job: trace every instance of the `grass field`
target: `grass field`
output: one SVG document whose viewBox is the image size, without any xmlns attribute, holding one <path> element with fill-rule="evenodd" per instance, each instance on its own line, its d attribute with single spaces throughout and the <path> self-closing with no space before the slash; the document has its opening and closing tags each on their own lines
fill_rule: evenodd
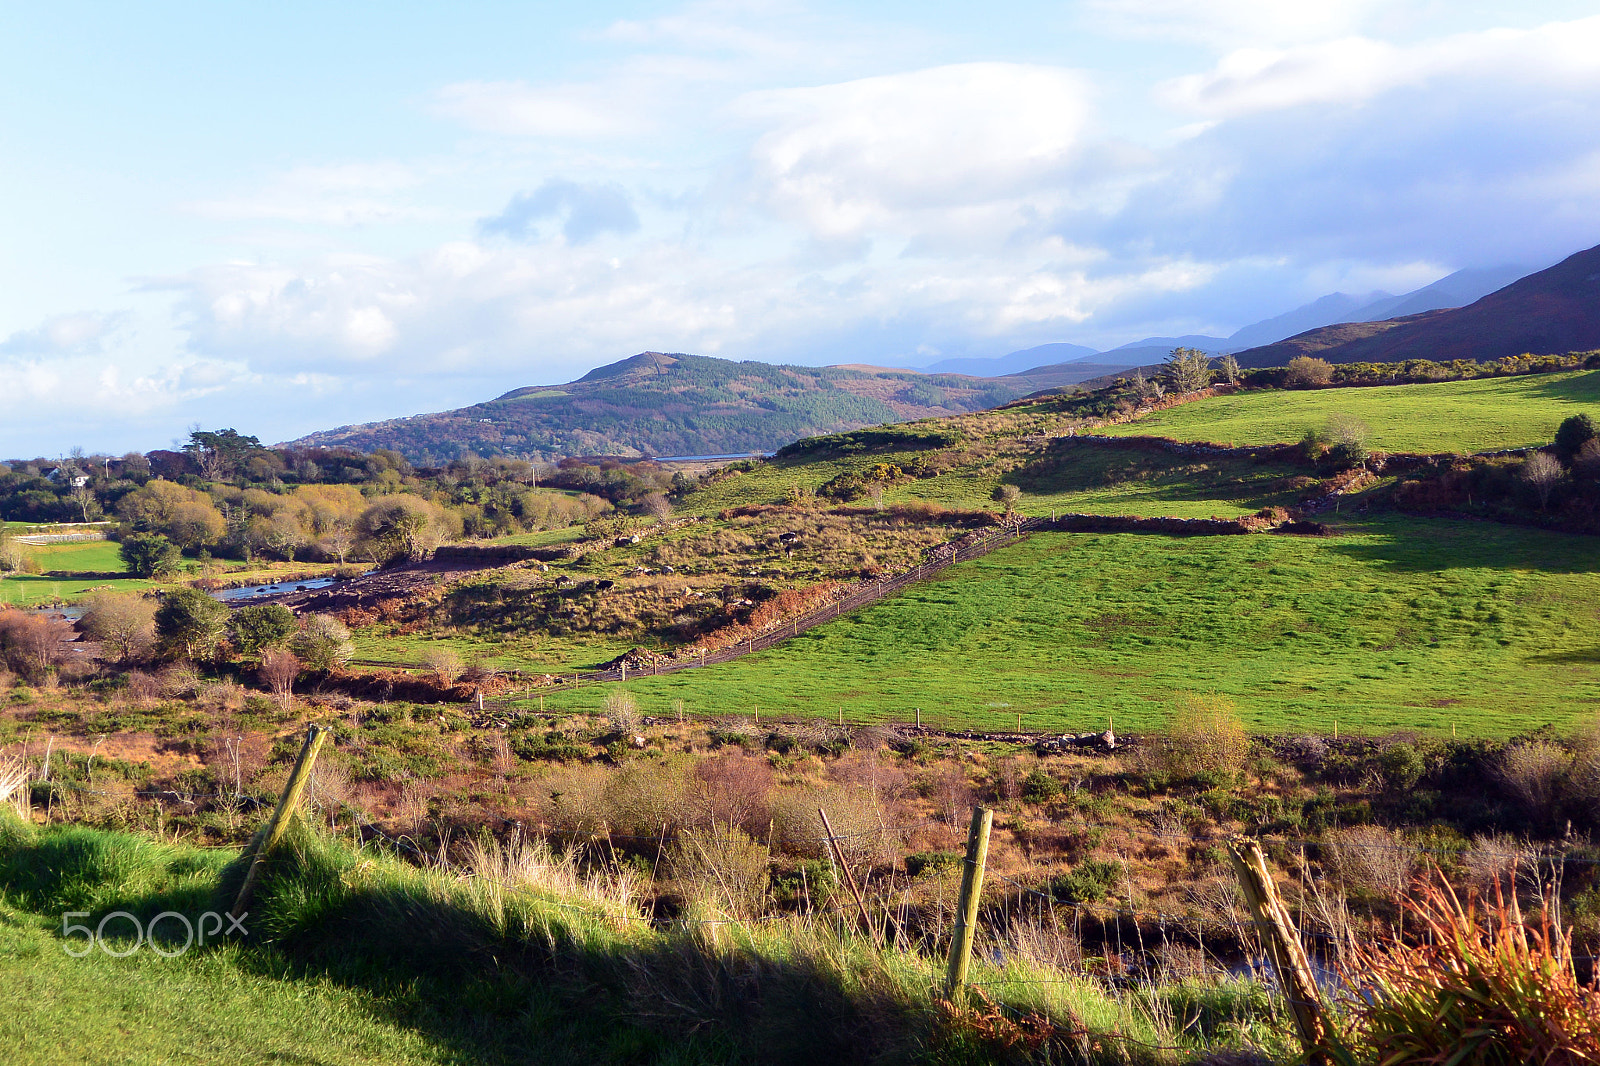
<svg viewBox="0 0 1600 1066">
<path fill-rule="evenodd" d="M 338 1066 L 611 1061 L 666 1063 L 693 1058 L 693 1044 L 668 1040 L 614 1019 L 590 1018 L 565 1009 L 537 987 L 497 988 L 420 976 L 391 977 L 375 970 L 360 981 L 344 981 L 296 967 L 272 948 L 227 943 L 164 958 L 146 944 L 135 950 L 126 918 L 107 924 L 108 949 L 130 955 L 118 959 L 99 949 L 80 959 L 67 955 L 66 948 L 80 949 L 82 937 L 60 938 L 65 911 L 89 911 L 91 926 L 109 911 L 124 910 L 146 921 L 165 909 L 195 919 L 216 904 L 210 897 L 222 869 L 237 852 L 162 844 L 132 836 L 66 828 L 36 837 L 48 872 L 30 868 L 26 851 L 9 854 L 0 839 L 0 1042 L 0 1058 L 14 1066 L 50 1066 L 99 1062 L 135 1064 L 314 1063 Z M 181 923 L 168 918 L 159 928 L 182 937 Z"/>
<path fill-rule="evenodd" d="M 28 605 L 61 601 L 71 602 L 99 590 L 131 591 L 153 587 L 155 583 L 138 578 L 56 577 L 39 574 L 10 573 L 0 576 L 0 604 Z M 28 554 L 37 560 L 43 570 L 85 574 L 108 573 L 126 573 L 126 568 L 118 553 L 119 545 L 108 540 L 28 547 Z"/>
<path fill-rule="evenodd" d="M 443 648 L 456 652 L 465 664 L 479 660 L 496 667 L 538 673 L 591 669 L 631 649 L 634 645 L 630 642 L 586 637 L 581 639 L 551 636 L 509 637 L 502 641 L 486 640 L 467 635 L 426 636 L 420 635 L 389 635 L 372 628 L 353 634 L 354 657 L 363 662 L 405 667 L 419 665 L 429 650 Z"/>
<path fill-rule="evenodd" d="M 849 720 L 908 720 L 919 706 L 928 720 L 964 727 L 1005 727 L 1023 710 L 1025 727 L 1064 731 L 1103 728 L 1108 716 L 1127 729 L 1152 727 L 1164 720 L 1176 692 L 1215 692 L 1234 700 L 1252 730 L 1378 732 L 1402 729 L 1499 737 L 1600 712 L 1600 558 L 1587 538 L 1475 523 L 1392 520 L 1346 525 L 1342 535 L 1318 539 L 1267 535 L 1183 539 L 1129 534 L 1039 534 L 761 654 L 716 667 L 628 682 L 645 714 L 668 714 L 674 698 L 702 713 L 834 716 L 842 705 Z M 548 697 L 553 709 L 594 710 L 606 691 L 597 688 Z"/>
<path fill-rule="evenodd" d="M 1019 485 L 1025 491 L 1016 508 L 1025 515 L 1046 515 L 1055 512 L 1183 517 L 1237 516 L 1252 513 L 1269 504 L 1291 504 L 1297 496 L 1277 483 L 1285 477 L 1304 472 L 1224 458 L 1201 461 L 1167 455 L 1128 452 L 1081 441 L 1059 439 L 1043 452 L 1020 458 L 1021 467 L 965 468 L 890 486 L 884 495 L 886 504 L 928 500 L 953 509 L 995 509 L 992 494 L 1002 481 Z M 840 473 L 864 471 L 878 462 L 909 466 L 916 453 L 893 453 L 812 462 L 770 462 L 696 491 L 683 503 L 685 513 L 714 514 L 728 506 L 783 503 L 792 485 L 813 490 Z"/>
<path fill-rule="evenodd" d="M 1263 390 L 1211 398 L 1175 407 L 1100 431 L 1113 436 L 1167 436 L 1176 439 L 1247 445 L 1299 441 L 1308 428 L 1317 428 L 1332 414 L 1350 415 L 1363 421 L 1372 429 L 1371 446 L 1387 451 L 1465 453 L 1549 443 L 1562 419 L 1582 411 L 1600 417 L 1600 370 L 1412 385 L 1294 391 Z"/>
</svg>

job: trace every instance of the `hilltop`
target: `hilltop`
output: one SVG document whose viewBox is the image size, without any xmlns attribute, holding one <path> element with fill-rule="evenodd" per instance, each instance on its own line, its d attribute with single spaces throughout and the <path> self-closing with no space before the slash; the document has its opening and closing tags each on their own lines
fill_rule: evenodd
<svg viewBox="0 0 1600 1066">
<path fill-rule="evenodd" d="M 1044 366 L 1001 377 L 985 378 L 863 366 L 814 367 L 733 361 L 694 355 L 647 352 L 598 368 L 572 383 L 517 388 L 489 401 L 464 408 L 321 431 L 292 442 L 297 447 L 391 448 L 415 462 L 432 462 L 470 455 L 509 455 L 532 459 L 554 459 L 575 455 L 662 456 L 769 452 L 798 439 L 884 423 L 963 414 L 997 406 L 1040 389 L 1072 384 L 1107 370 L 1098 364 Z"/>
</svg>

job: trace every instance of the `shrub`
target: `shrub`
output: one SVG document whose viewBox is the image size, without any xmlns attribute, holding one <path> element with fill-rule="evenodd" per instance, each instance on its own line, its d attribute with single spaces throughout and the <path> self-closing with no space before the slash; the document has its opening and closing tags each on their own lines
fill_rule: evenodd
<svg viewBox="0 0 1600 1066">
<path fill-rule="evenodd" d="M 1034 767 L 1023 779 L 1021 793 L 1024 800 L 1035 803 L 1046 803 L 1060 795 L 1063 790 L 1061 783 L 1038 767 Z"/>
<path fill-rule="evenodd" d="M 291 644 L 292 650 L 309 669 L 329 670 L 347 663 L 354 653 L 349 629 L 341 622 L 329 615 L 311 614 L 302 618 Z"/>
<path fill-rule="evenodd" d="M 1285 385 L 1292 387 L 1309 387 L 1325 385 L 1332 381 L 1334 367 L 1324 359 L 1306 356 L 1297 356 L 1290 360 L 1283 378 Z"/>
<path fill-rule="evenodd" d="M 1592 419 L 1586 412 L 1567 417 L 1559 426 L 1554 438 L 1554 446 L 1557 455 L 1562 462 L 1570 465 L 1579 454 L 1584 445 L 1600 436 Z"/>
<path fill-rule="evenodd" d="M 1406 908 L 1427 932 L 1408 944 L 1396 938 L 1369 947 L 1357 942 L 1349 970 L 1359 978 L 1344 999 L 1350 1021 L 1349 1044 L 1360 1049 L 1364 1061 L 1391 1063 L 1572 1063 L 1600 1061 L 1600 987 L 1579 983 L 1569 939 L 1546 923 L 1531 930 L 1514 904 L 1497 897 L 1494 907 L 1480 914 L 1475 903 L 1464 905 L 1453 892 L 1432 883 Z"/>
<path fill-rule="evenodd" d="M 1559 745 L 1547 741 L 1540 740 L 1529 743 L 1514 745 L 1506 749 L 1500 760 L 1499 775 L 1507 790 L 1519 801 L 1532 819 L 1543 822 L 1550 818 L 1560 794 L 1560 786 L 1571 762 L 1569 754 Z"/>
<path fill-rule="evenodd" d="M 1096 902 L 1108 896 L 1122 875 L 1122 868 L 1118 863 L 1090 858 L 1078 863 L 1069 874 L 1053 876 L 1047 883 L 1048 894 L 1063 902 L 1078 903 Z"/>
<path fill-rule="evenodd" d="M 295 630 L 296 620 L 294 613 L 288 608 L 280 604 L 258 604 L 240 608 L 234 612 L 229 622 L 235 648 L 248 655 L 259 655 L 263 649 L 284 643 Z"/>
<path fill-rule="evenodd" d="M 292 698 L 293 685 L 300 673 L 300 662 L 293 653 L 285 649 L 268 649 L 263 653 L 259 675 L 262 681 L 274 695 L 282 706 L 287 706 Z"/>
<path fill-rule="evenodd" d="M 1017 504 L 1022 494 L 1017 486 L 1009 484 L 1002 484 L 995 489 L 992 495 L 994 501 L 1001 504 L 1007 517 L 1014 513 Z"/>
<path fill-rule="evenodd" d="M 642 724 L 636 702 L 630 693 L 617 689 L 607 692 L 605 703 L 605 715 L 612 732 L 627 735 L 638 734 Z"/>
<path fill-rule="evenodd" d="M 463 666 L 461 657 L 455 650 L 447 647 L 433 647 L 422 653 L 421 662 L 432 673 L 439 684 L 446 687 L 453 685 L 462 672 Z"/>
<path fill-rule="evenodd" d="M 764 910 L 769 888 L 769 856 L 766 850 L 740 829 L 719 825 L 684 830 L 667 852 L 668 868 L 690 898 L 737 918 L 753 918 Z"/>
<path fill-rule="evenodd" d="M 1415 788 L 1426 770 L 1426 762 L 1415 746 L 1407 743 L 1397 743 L 1384 748 L 1377 759 L 1383 776 L 1385 788 L 1392 792 L 1407 792 Z"/>
<path fill-rule="evenodd" d="M 148 578 L 169 574 L 177 569 L 180 560 L 179 549 L 166 537 L 159 534 L 133 534 L 124 538 L 119 548 L 119 555 L 131 573 L 139 577 Z"/>
<path fill-rule="evenodd" d="M 1323 836 L 1323 860 L 1333 877 L 1345 887 L 1395 902 L 1404 898 L 1411 884 L 1416 862 L 1413 852 L 1398 834 L 1378 826 L 1366 825 L 1330 831 Z"/>
<path fill-rule="evenodd" d="M 1161 740 L 1162 756 L 1168 773 L 1179 780 L 1192 780 L 1203 775 L 1234 778 L 1243 770 L 1249 753 L 1249 739 L 1231 701 L 1215 696 L 1184 696 L 1171 716 L 1165 736 Z"/>
<path fill-rule="evenodd" d="M 1550 497 L 1565 475 L 1565 471 L 1559 460 L 1545 452 L 1535 452 L 1522 465 L 1518 471 L 1518 478 L 1526 484 L 1538 500 L 1540 509 L 1547 508 Z"/>
<path fill-rule="evenodd" d="M 205 593 L 193 588 L 176 588 L 164 594 L 154 617 L 156 632 L 169 654 L 178 655 L 190 660 L 208 656 L 213 653 L 224 632 L 228 608 Z"/>
<path fill-rule="evenodd" d="M 119 662 L 127 662 L 146 653 L 155 641 L 155 604 L 143 595 L 107 592 L 98 594 L 90 599 L 81 623 L 85 633 L 116 651 Z"/>
</svg>

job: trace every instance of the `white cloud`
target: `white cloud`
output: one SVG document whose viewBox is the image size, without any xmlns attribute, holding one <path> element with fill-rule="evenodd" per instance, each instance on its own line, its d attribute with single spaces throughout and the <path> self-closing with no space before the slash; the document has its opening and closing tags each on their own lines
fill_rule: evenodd
<svg viewBox="0 0 1600 1066">
<path fill-rule="evenodd" d="M 735 112 L 770 124 L 751 149 L 754 178 L 769 201 L 825 238 L 847 237 L 889 223 L 898 212 L 960 209 L 1019 197 L 1050 183 L 1070 164 L 1089 120 L 1090 85 L 1082 75 L 1065 69 L 1003 63 L 954 65 L 810 88 L 766 91 L 747 95 L 734 104 Z"/>
<path fill-rule="evenodd" d="M 1166 0 L 1090 0 L 1085 6 L 1090 22 L 1117 35 L 1139 38 L 1165 38 L 1235 48 L 1242 42 L 1262 44 L 1293 44 L 1350 34 L 1369 22 L 1376 13 L 1397 6 L 1389 0 Z"/>
<path fill-rule="evenodd" d="M 1600 85 L 1600 16 L 1526 30 L 1499 29 L 1458 35 L 1405 47 L 1357 36 L 1289 49 L 1239 49 L 1223 57 L 1212 70 L 1169 80 L 1156 88 L 1158 99 L 1180 110 L 1212 117 L 1232 117 L 1255 112 L 1318 104 L 1361 103 L 1398 88 L 1458 79 L 1556 91 Z"/>
<path fill-rule="evenodd" d="M 132 323 L 132 315 L 126 311 L 106 313 L 86 311 L 51 316 L 35 329 L 16 331 L 0 342 L 0 355 L 51 355 L 78 354 L 101 351 L 109 337 Z"/>
</svg>

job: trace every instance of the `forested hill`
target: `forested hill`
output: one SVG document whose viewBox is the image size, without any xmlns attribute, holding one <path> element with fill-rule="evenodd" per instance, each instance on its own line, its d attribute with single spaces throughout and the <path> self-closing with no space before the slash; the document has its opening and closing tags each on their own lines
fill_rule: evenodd
<svg viewBox="0 0 1600 1066">
<path fill-rule="evenodd" d="M 520 388 L 473 407 L 317 432 L 292 443 L 296 445 L 394 449 L 413 461 L 451 459 L 467 454 L 506 454 L 542 460 L 577 455 L 675 455 L 741 453 L 774 450 L 797 439 L 888 422 L 964 413 L 996 406 L 1058 382 L 1065 368 L 1047 368 L 999 379 L 857 367 L 804 367 L 647 352 L 597 369 L 569 384 Z"/>
</svg>

